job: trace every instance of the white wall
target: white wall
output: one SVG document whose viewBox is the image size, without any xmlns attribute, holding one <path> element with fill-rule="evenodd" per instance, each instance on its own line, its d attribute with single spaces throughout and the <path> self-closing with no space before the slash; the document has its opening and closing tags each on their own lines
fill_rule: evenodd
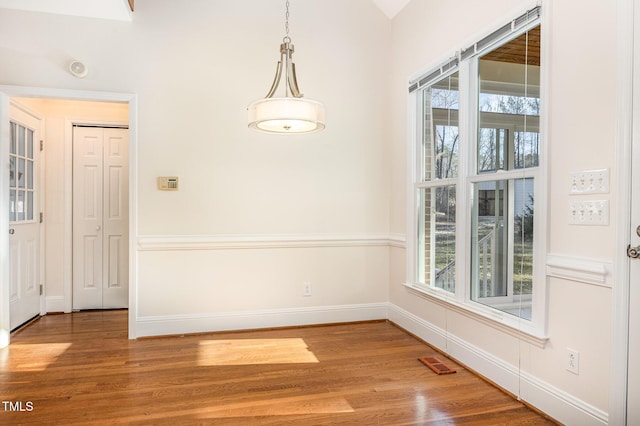
<svg viewBox="0 0 640 426">
<path fill-rule="evenodd" d="M 2 9 L 0 15 L 0 84 L 93 91 L 128 92 L 137 94 L 137 209 L 135 243 L 141 246 L 135 262 L 139 324 L 136 335 L 169 332 L 175 324 L 203 317 L 216 318 L 221 312 L 253 318 L 252 326 L 263 326 L 262 317 L 266 310 L 279 319 L 270 325 L 284 325 L 303 321 L 303 311 L 316 309 L 315 322 L 333 321 L 346 311 L 348 319 L 380 318 L 379 307 L 388 300 L 388 179 L 385 87 L 388 81 L 391 21 L 369 0 L 293 2 L 291 6 L 290 28 L 300 88 L 306 96 L 326 103 L 328 129 L 318 134 L 286 137 L 260 134 L 247 130 L 246 105 L 266 94 L 273 78 L 284 32 L 284 3 L 278 0 L 248 0 L 239 2 L 195 0 L 189 2 L 139 1 L 131 23 L 26 12 Z M 180 176 L 179 192 L 161 192 L 156 189 L 157 176 Z M 90 69 L 87 78 L 77 79 L 66 70 L 71 59 L 83 60 Z M 312 283 L 313 296 L 302 297 L 303 282 Z M 242 328 L 248 323 L 233 322 L 223 327 Z M 221 324 L 204 321 L 210 329 L 223 328 Z M 182 332 L 201 327 L 190 322 Z"/>
<path fill-rule="evenodd" d="M 606 423 L 609 402 L 611 322 L 611 274 L 601 274 L 602 285 L 587 284 L 563 267 L 548 270 L 548 341 L 543 349 L 493 327 L 419 295 L 402 286 L 405 279 L 405 249 L 393 248 L 390 267 L 392 315 L 419 334 L 433 337 L 435 343 L 486 376 L 565 423 L 571 424 Z M 543 35 L 550 55 L 548 61 L 548 97 L 546 106 L 549 119 L 548 134 L 544 137 L 549 148 L 548 223 L 548 253 L 557 256 L 561 263 L 574 262 L 609 267 L 614 256 L 615 223 L 613 219 L 609 226 L 577 226 L 568 224 L 568 204 L 575 196 L 569 196 L 569 172 L 605 168 L 614 169 L 616 86 L 616 11 L 612 4 L 591 1 L 580 4 L 580 23 L 576 24 L 576 1 L 543 1 Z M 407 99 L 406 89 L 409 78 L 447 59 L 458 49 L 486 34 L 535 5 L 531 2 L 506 0 L 443 2 L 414 0 L 393 19 L 393 45 L 394 49 L 391 91 L 393 118 L 392 123 L 391 188 L 403 188 L 406 181 Z M 403 191 L 392 191 L 390 219 L 392 233 L 402 233 L 406 225 L 406 197 Z M 566 347 L 580 352 L 580 375 L 575 375 L 565 370 Z M 615 173 L 612 173 L 612 192 L 601 197 L 611 201 L 611 217 L 615 218 L 616 192 Z"/>
</svg>

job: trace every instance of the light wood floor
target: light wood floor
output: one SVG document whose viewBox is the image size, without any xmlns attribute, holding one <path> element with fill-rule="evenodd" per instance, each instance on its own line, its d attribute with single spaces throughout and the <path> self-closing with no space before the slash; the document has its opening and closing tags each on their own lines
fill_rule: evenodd
<svg viewBox="0 0 640 426">
<path fill-rule="evenodd" d="M 131 424 L 344 425 L 438 425 L 442 424 L 515 425 L 554 424 L 504 393 L 443 356 L 390 323 L 379 322 L 274 330 L 208 334 L 127 340 L 127 311 L 98 311 L 46 316 L 14 334 L 10 347 L 0 350 L 0 424 Z M 418 357 L 435 355 L 457 370 L 456 374 L 438 376 L 418 361 Z"/>
</svg>

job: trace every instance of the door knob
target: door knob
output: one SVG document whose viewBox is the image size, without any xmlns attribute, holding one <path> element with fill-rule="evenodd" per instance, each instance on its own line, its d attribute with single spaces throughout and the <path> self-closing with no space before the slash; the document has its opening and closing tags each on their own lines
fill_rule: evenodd
<svg viewBox="0 0 640 426">
<path fill-rule="evenodd" d="M 96 231 L 100 231 L 101 230 L 101 226 L 99 225 L 96 226 Z"/>
<path fill-rule="evenodd" d="M 15 234 L 15 229 L 11 228 L 9 230 L 9 234 L 11 235 Z"/>
<path fill-rule="evenodd" d="M 628 245 L 627 250 L 627 255 L 629 258 L 636 259 L 640 258 L 640 246 L 633 247 L 630 245 Z"/>
</svg>

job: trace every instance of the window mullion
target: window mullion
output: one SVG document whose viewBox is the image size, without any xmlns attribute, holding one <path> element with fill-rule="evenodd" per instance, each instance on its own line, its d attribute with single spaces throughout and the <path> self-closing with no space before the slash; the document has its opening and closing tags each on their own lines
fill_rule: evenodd
<svg viewBox="0 0 640 426">
<path fill-rule="evenodd" d="M 540 168 L 528 168 L 524 169 L 511 170 L 507 171 L 502 170 L 495 172 L 485 173 L 474 175 L 468 177 L 468 182 L 472 184 L 473 183 L 486 182 L 500 180 L 507 180 L 531 178 L 536 178 L 540 173 Z"/>
<path fill-rule="evenodd" d="M 459 178 L 455 178 L 451 179 L 439 179 L 430 181 L 418 182 L 417 181 L 414 186 L 416 188 L 414 189 L 432 188 L 444 187 L 445 186 L 457 185 L 459 181 Z"/>
<path fill-rule="evenodd" d="M 471 201 L 470 192 L 470 186 L 467 182 L 468 175 L 474 172 L 473 167 L 475 156 L 473 147 L 475 138 L 473 127 L 476 121 L 471 112 L 475 108 L 472 94 L 475 89 L 475 83 L 472 77 L 474 70 L 473 61 L 465 61 L 460 64 L 459 77 L 459 135 L 461 142 L 459 148 L 459 171 L 456 188 L 456 202 L 457 206 L 456 217 L 457 228 L 456 241 L 456 263 L 460 266 L 456 268 L 456 280 L 455 297 L 459 302 L 464 302 L 470 299 L 471 250 L 469 250 L 471 241 L 470 206 Z"/>
</svg>

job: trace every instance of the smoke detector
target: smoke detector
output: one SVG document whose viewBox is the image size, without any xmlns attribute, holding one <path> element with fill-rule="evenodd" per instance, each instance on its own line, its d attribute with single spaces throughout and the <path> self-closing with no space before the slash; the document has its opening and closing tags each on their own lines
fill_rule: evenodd
<svg viewBox="0 0 640 426">
<path fill-rule="evenodd" d="M 69 70 L 75 77 L 82 78 L 86 77 L 88 73 L 88 69 L 87 67 L 83 62 L 79 61 L 74 61 L 69 64 Z"/>
</svg>

